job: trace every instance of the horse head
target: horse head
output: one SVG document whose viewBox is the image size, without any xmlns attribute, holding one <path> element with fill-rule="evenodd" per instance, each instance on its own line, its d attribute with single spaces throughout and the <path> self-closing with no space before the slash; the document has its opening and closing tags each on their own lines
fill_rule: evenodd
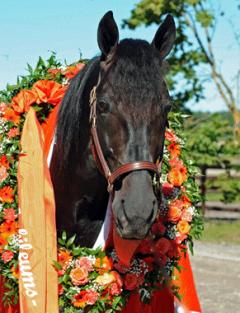
<svg viewBox="0 0 240 313">
<path fill-rule="evenodd" d="M 115 170 L 124 164 L 140 161 L 155 163 L 162 159 L 163 153 L 165 128 L 167 124 L 167 115 L 171 107 L 170 96 L 163 75 L 163 61 L 172 48 L 175 38 L 175 26 L 173 18 L 168 15 L 157 31 L 151 44 L 143 40 L 126 39 L 119 42 L 119 35 L 118 28 L 114 20 L 112 12 L 108 12 L 102 18 L 98 27 L 98 44 L 101 51 L 100 71 L 96 91 L 96 104 L 97 132 L 102 152 L 111 171 Z M 121 237 L 128 239 L 141 239 L 145 237 L 157 215 L 159 207 L 159 198 L 153 187 L 153 172 L 145 169 L 130 171 L 119 176 L 114 182 L 113 214 L 116 227 Z"/>
</svg>

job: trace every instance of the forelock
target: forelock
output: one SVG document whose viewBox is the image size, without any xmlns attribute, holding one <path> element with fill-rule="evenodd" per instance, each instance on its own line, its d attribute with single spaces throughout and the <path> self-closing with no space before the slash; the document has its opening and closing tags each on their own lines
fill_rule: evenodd
<svg viewBox="0 0 240 313">
<path fill-rule="evenodd" d="M 147 42 L 143 40 L 125 39 L 120 42 L 115 52 L 109 72 L 108 77 L 108 86 L 111 86 L 112 91 L 112 97 L 114 97 L 114 102 L 117 103 L 127 105 L 128 112 L 136 121 L 141 118 L 149 119 L 152 113 L 153 115 L 152 109 L 155 107 L 150 104 L 159 103 L 162 96 L 163 96 L 160 91 L 161 85 L 163 81 L 163 73 L 161 61 L 157 51 Z M 140 106 L 144 110 L 144 114 L 138 115 L 139 109 L 136 109 Z"/>
</svg>

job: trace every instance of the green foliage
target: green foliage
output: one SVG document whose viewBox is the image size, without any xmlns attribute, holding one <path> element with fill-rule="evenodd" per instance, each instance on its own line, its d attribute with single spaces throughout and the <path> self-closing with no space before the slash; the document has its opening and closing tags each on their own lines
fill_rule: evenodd
<svg viewBox="0 0 240 313">
<path fill-rule="evenodd" d="M 229 123 L 228 119 L 224 118 L 222 114 L 218 113 L 214 114 L 210 114 L 206 113 L 200 118 L 194 115 L 186 121 L 185 125 L 186 135 L 187 139 L 186 146 L 191 152 L 191 156 L 194 161 L 196 165 L 203 167 L 203 166 L 208 167 L 215 166 L 224 167 L 231 163 L 232 157 L 238 154 L 238 149 L 236 145 L 233 140 L 232 132 L 232 128 Z"/>
<path fill-rule="evenodd" d="M 211 25 L 213 21 L 213 15 L 208 12 L 207 10 L 201 10 L 196 13 L 196 20 L 200 23 L 203 28 L 207 28 L 207 27 L 211 26 Z"/>
<path fill-rule="evenodd" d="M 45 61 L 40 56 L 37 63 L 34 69 L 31 65 L 27 64 L 27 70 L 28 74 L 23 76 L 18 76 L 16 84 L 10 85 L 9 83 L 4 90 L 0 90 L 0 102 L 10 103 L 12 98 L 18 94 L 22 89 L 31 89 L 34 83 L 40 80 L 52 80 L 53 78 L 52 74 L 48 70 L 53 69 L 61 68 L 62 64 L 57 58 L 56 53 L 52 52 L 49 58 Z M 60 71 L 54 77 L 54 81 L 61 83 L 63 82 L 64 76 Z M 79 60 L 73 64 L 80 62 L 85 63 L 88 60 Z M 64 66 L 67 66 L 66 61 Z"/>
<path fill-rule="evenodd" d="M 85 247 L 80 247 L 79 245 L 75 245 L 75 243 L 76 235 L 71 236 L 73 237 L 67 238 L 67 236 L 65 230 L 62 234 L 61 238 L 58 238 L 58 244 L 63 248 L 67 250 L 71 250 L 72 253 L 74 257 L 87 256 L 90 254 L 95 256 L 97 258 L 102 258 L 107 254 L 103 251 L 102 251 L 101 247 L 97 248 L 98 249 L 93 249 Z M 58 266 L 61 265 L 56 262 L 54 264 Z"/>
<path fill-rule="evenodd" d="M 201 201 L 201 198 L 197 182 L 196 181 L 196 175 L 199 174 L 199 170 L 196 164 L 192 158 L 192 147 L 188 145 L 188 136 L 183 133 L 183 129 L 184 121 L 190 116 L 179 112 L 169 112 L 169 119 L 170 127 L 175 130 L 176 135 L 186 144 L 182 148 L 181 158 L 188 170 L 188 180 L 184 183 L 184 187 L 185 187 L 187 191 L 187 195 L 191 201 L 195 205 Z M 189 247 L 191 252 L 193 253 L 193 239 L 200 239 L 204 228 L 203 224 L 203 220 L 201 211 L 199 207 L 195 207 L 195 213 L 189 238 Z M 191 153 L 191 159 L 188 157 Z"/>
<path fill-rule="evenodd" d="M 185 131 L 187 139 L 186 143 L 186 147 L 191 153 L 191 157 L 196 165 L 202 168 L 217 167 L 226 169 L 226 173 L 217 177 L 214 181 L 208 181 L 207 188 L 213 188 L 222 194 L 221 199 L 219 199 L 227 204 L 236 200 L 240 192 L 240 182 L 232 178 L 228 168 L 234 168 L 238 169 L 239 166 L 233 164 L 233 160 L 238 156 L 240 147 L 234 142 L 232 132 L 231 120 L 229 120 L 229 115 L 221 113 L 212 114 L 206 113 L 202 113 L 200 114 L 195 114 L 187 120 L 185 122 Z"/>
<path fill-rule="evenodd" d="M 219 194 L 220 192 L 219 200 L 225 203 L 232 203 L 236 201 L 240 202 L 240 179 L 232 177 L 230 171 L 226 171 L 226 173 L 219 175 L 216 179 L 212 181 L 212 180 L 207 183 L 207 188 L 217 190 Z"/>
<path fill-rule="evenodd" d="M 137 3 L 131 12 L 131 16 L 123 21 L 123 27 L 127 27 L 133 29 L 142 25 L 148 26 L 152 24 L 160 24 L 164 15 L 168 13 L 172 14 L 174 16 L 177 28 L 177 36 L 173 51 L 168 59 L 170 66 L 169 72 L 167 76 L 167 80 L 174 102 L 176 108 L 182 108 L 187 102 L 198 102 L 203 96 L 203 81 L 198 74 L 198 68 L 207 62 L 206 58 L 200 49 L 196 47 L 192 37 L 190 37 L 189 26 L 189 21 L 193 19 L 198 25 L 200 27 L 204 28 L 213 26 L 215 18 L 211 11 L 208 9 L 203 9 L 203 5 L 207 4 L 207 0 L 178 0 L 174 1 L 162 0 L 142 0 Z"/>
<path fill-rule="evenodd" d="M 51 68 L 56 68 L 60 66 L 62 64 L 57 60 L 55 52 L 45 61 L 40 57 L 35 67 L 36 68 L 34 68 L 28 64 L 27 63 L 27 67 L 28 75 L 18 77 L 17 79 L 17 83 L 13 85 L 7 84 L 6 89 L 0 91 L 0 102 L 2 102 L 9 103 L 13 97 L 19 93 L 21 89 L 30 89 L 35 82 L 42 79 L 51 79 L 51 74 L 47 71 Z"/>
</svg>

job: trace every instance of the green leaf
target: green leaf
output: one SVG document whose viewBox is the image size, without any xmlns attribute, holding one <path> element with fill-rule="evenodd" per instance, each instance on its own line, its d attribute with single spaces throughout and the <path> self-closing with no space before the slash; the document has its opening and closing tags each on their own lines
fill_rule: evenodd
<svg viewBox="0 0 240 313">
<path fill-rule="evenodd" d="M 59 270 L 63 269 L 62 268 L 61 264 L 54 260 L 53 259 L 53 263 L 54 267 L 58 269 Z"/>
<path fill-rule="evenodd" d="M 70 276 L 66 274 L 64 274 L 62 280 L 65 284 L 70 280 Z"/>
<path fill-rule="evenodd" d="M 202 27 L 206 28 L 212 25 L 213 20 L 213 16 L 211 15 L 209 11 L 205 10 L 201 10 L 196 13 L 196 19 L 202 26 Z"/>
<path fill-rule="evenodd" d="M 68 248 L 74 243 L 76 236 L 77 235 L 73 235 L 70 239 L 69 238 L 66 244 L 67 249 Z"/>
<path fill-rule="evenodd" d="M 63 231 L 62 236 L 62 240 L 65 241 L 66 241 L 67 237 L 66 231 Z"/>
<path fill-rule="evenodd" d="M 82 251 L 82 248 L 78 247 L 74 247 L 72 250 L 73 257 L 74 256 L 80 256 Z"/>
</svg>

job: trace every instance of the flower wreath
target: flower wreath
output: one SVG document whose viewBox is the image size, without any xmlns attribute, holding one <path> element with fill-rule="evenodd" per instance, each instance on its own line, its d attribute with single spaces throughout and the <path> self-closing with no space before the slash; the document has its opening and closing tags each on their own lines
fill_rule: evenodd
<svg viewBox="0 0 240 313">
<path fill-rule="evenodd" d="M 68 239 L 65 231 L 58 240 L 59 245 L 57 261 L 53 261 L 59 277 L 59 305 L 61 312 L 67 313 L 82 312 L 111 312 L 120 311 L 124 306 L 131 292 L 138 292 L 143 302 L 148 303 L 151 299 L 152 292 L 164 286 L 174 279 L 174 268 L 178 269 L 178 263 L 180 252 L 185 251 L 187 243 L 192 250 L 192 240 L 199 237 L 202 230 L 202 222 L 200 214 L 195 205 L 199 198 L 198 190 L 194 178 L 196 170 L 188 159 L 184 146 L 184 140 L 180 137 L 181 128 L 180 124 L 181 114 L 171 112 L 170 119 L 171 128 L 167 129 L 165 135 L 165 145 L 161 179 L 162 189 L 162 199 L 159 218 L 154 223 L 148 236 L 140 245 L 129 267 L 125 267 L 119 260 L 114 249 L 104 251 L 100 248 L 92 249 L 76 246 L 74 242 L 74 236 Z M 9 304 L 18 302 L 18 253 L 19 249 L 18 222 L 17 170 L 20 151 L 20 138 L 26 113 L 31 106 L 36 110 L 39 121 L 43 123 L 54 106 L 59 104 L 63 97 L 70 79 L 78 73 L 84 66 L 84 62 L 64 67 L 56 59 L 54 54 L 45 62 L 40 58 L 35 70 L 28 65 L 29 74 L 18 81 L 16 86 L 8 85 L 6 90 L 0 92 L 0 258 L 0 268 L 5 280 L 5 287 L 4 302 Z M 178 295 L 178 285 L 172 284 L 173 293 Z"/>
</svg>

